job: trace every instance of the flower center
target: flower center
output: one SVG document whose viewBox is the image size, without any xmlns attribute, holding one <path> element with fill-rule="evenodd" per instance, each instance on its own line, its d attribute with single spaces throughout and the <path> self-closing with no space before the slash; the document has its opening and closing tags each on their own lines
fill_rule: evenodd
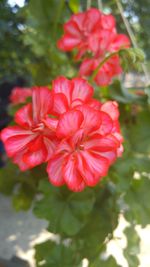
<svg viewBox="0 0 150 267">
<path fill-rule="evenodd" d="M 34 132 L 40 132 L 38 131 L 42 132 L 43 131 L 45 127 L 44 123 L 39 123 L 31 130 Z"/>
</svg>

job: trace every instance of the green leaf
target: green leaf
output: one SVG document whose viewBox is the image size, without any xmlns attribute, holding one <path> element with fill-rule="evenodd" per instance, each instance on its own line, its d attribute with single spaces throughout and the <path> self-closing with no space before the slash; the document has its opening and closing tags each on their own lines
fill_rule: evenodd
<svg viewBox="0 0 150 267">
<path fill-rule="evenodd" d="M 100 257 L 98 258 L 93 262 L 89 264 L 89 267 L 122 267 L 116 263 L 115 259 L 111 256 L 106 260 L 102 260 Z"/>
<path fill-rule="evenodd" d="M 74 13 L 78 13 L 80 10 L 80 0 L 69 0 L 69 6 L 72 12 Z"/>
<path fill-rule="evenodd" d="M 126 219 L 130 222 L 137 224 L 141 224 L 143 227 L 150 223 L 150 218 L 149 214 L 150 214 L 149 195 L 150 181 L 148 178 L 143 176 L 141 179 L 132 179 L 132 184 L 131 182 L 130 188 L 125 195 L 124 200 L 127 205 L 127 206 L 126 210 L 124 214 Z"/>
<path fill-rule="evenodd" d="M 38 167 L 29 171 L 23 172 L 20 171 L 17 165 L 13 164 L 9 160 L 5 167 L 2 168 L 0 172 L 0 191 L 4 194 L 8 195 L 12 194 L 12 200 L 14 208 L 18 211 L 21 210 L 26 210 L 30 208 L 38 187 L 37 187 L 39 180 L 39 175 L 41 179 L 42 177 L 42 171 L 41 173 L 42 168 L 39 169 Z M 38 178 L 36 174 L 37 170 L 37 168 L 40 170 L 40 174 L 38 171 Z"/>
<path fill-rule="evenodd" d="M 61 244 L 57 244 L 51 241 L 47 241 L 45 242 L 35 246 L 36 252 L 35 256 L 37 267 L 41 267 L 41 263 L 43 267 L 75 267 L 79 264 L 80 260 L 78 256 L 79 255 L 76 255 L 73 249 L 69 246 L 69 248 L 67 245 L 67 247 Z"/>
<path fill-rule="evenodd" d="M 29 185 L 25 184 L 21 184 L 19 190 L 18 188 L 18 192 L 13 195 L 12 199 L 13 207 L 14 207 L 16 211 L 24 210 L 28 210 L 31 206 L 34 196 L 35 192 Z"/>
<path fill-rule="evenodd" d="M 12 192 L 18 180 L 17 179 L 18 174 L 20 173 L 17 167 L 13 163 L 9 162 L 8 161 L 7 165 L 0 170 L 0 192 L 4 193 L 2 194 L 10 195 Z"/>
<path fill-rule="evenodd" d="M 69 191 L 65 188 L 60 189 L 52 186 L 49 182 L 45 181 L 41 181 L 39 189 L 43 194 L 43 198 L 39 201 L 37 201 L 34 210 L 36 216 L 47 219 L 50 223 L 49 228 L 50 231 L 66 233 L 69 236 L 75 235 L 84 226 L 93 207 L 94 201 L 94 194 L 91 190 L 87 188 L 84 192 L 78 193 L 73 193 Z"/>
<path fill-rule="evenodd" d="M 141 110 L 139 113 L 137 109 L 136 119 L 134 123 L 132 124 L 128 130 L 129 136 L 129 140 L 131 144 L 131 148 L 134 152 L 139 153 L 145 154 L 149 155 L 150 153 L 150 141 L 149 143 L 150 137 L 150 110 L 148 109 L 144 109 L 146 110 Z"/>
<path fill-rule="evenodd" d="M 141 63 L 143 63 L 145 59 L 145 55 L 143 51 L 141 49 L 137 48 L 130 48 L 126 49 L 123 49 L 119 51 L 119 56 L 120 56 L 122 61 L 122 65 L 126 72 L 127 71 L 131 69 L 140 70 L 141 68 Z"/>
<path fill-rule="evenodd" d="M 138 255 L 140 251 L 140 239 L 136 231 L 134 226 L 132 224 L 131 226 L 126 228 L 124 232 L 127 238 L 127 246 L 124 250 L 124 255 L 127 260 L 130 267 L 132 267 L 139 266 L 139 262 L 140 263 L 138 259 Z"/>
<path fill-rule="evenodd" d="M 115 197 L 110 191 L 106 180 L 106 185 L 102 185 L 102 187 L 98 187 L 96 195 L 97 199 L 92 212 L 90 215 L 89 219 L 83 229 L 82 228 L 76 237 L 76 246 L 81 254 L 86 258 L 90 260 L 98 256 L 100 252 L 104 249 L 104 242 L 106 238 L 111 236 L 113 231 L 116 227 L 118 222 L 118 210 Z"/>
<path fill-rule="evenodd" d="M 150 106 L 150 87 L 149 87 L 145 89 L 145 93 L 147 94 L 148 98 L 148 103 Z"/>
</svg>

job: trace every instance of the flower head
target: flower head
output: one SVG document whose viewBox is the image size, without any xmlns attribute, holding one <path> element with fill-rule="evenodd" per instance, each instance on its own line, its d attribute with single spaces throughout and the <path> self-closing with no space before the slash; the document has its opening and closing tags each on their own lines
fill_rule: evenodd
<svg viewBox="0 0 150 267">
<path fill-rule="evenodd" d="M 85 12 L 79 13 L 72 16 L 69 21 L 64 24 L 64 34 L 62 38 L 58 41 L 58 48 L 64 51 L 70 51 L 74 49 L 75 48 L 77 48 L 78 52 L 78 58 L 79 58 L 88 51 L 89 47 L 89 39 L 92 34 L 96 31 L 99 26 L 100 19 L 101 15 L 101 11 L 95 8 L 91 8 Z"/>
<path fill-rule="evenodd" d="M 70 190 L 77 191 L 82 191 L 87 186 L 95 186 L 107 173 L 110 166 L 116 159 L 119 154 L 118 152 L 121 146 L 122 140 L 119 135 L 120 129 L 116 127 L 117 116 L 118 112 L 116 103 L 109 102 L 107 107 L 101 105 L 100 111 L 86 105 L 82 105 L 72 110 L 65 113 L 61 116 L 55 133 L 60 140 L 60 142 L 53 157 L 49 161 L 47 171 L 49 176 L 50 182 L 56 186 L 60 186 L 66 183 Z M 112 112 L 109 111 L 111 104 L 113 108 Z M 112 113 L 110 116 L 109 112 Z"/>
</svg>

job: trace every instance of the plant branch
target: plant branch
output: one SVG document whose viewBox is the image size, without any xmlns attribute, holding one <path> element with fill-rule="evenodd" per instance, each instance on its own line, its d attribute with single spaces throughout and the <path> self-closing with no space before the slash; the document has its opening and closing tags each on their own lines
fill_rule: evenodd
<svg viewBox="0 0 150 267">
<path fill-rule="evenodd" d="M 132 43 L 134 48 L 138 48 L 138 46 L 133 32 L 128 21 L 124 15 L 124 11 L 122 5 L 119 0 L 115 0 L 116 2 L 116 4 L 120 13 L 120 14 L 125 25 L 127 31 Z M 144 74 L 146 79 L 146 83 L 148 84 L 149 78 L 148 72 L 146 67 L 145 64 L 141 63 Z"/>
<path fill-rule="evenodd" d="M 87 0 L 87 10 L 91 7 L 91 3 L 92 1 L 91 0 Z"/>
</svg>

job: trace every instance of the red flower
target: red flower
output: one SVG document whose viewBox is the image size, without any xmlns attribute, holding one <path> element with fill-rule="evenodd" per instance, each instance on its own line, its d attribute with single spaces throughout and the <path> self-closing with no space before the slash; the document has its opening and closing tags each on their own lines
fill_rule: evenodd
<svg viewBox="0 0 150 267">
<path fill-rule="evenodd" d="M 61 115 L 57 128 L 56 134 L 60 141 L 55 154 L 49 161 L 47 169 L 50 182 L 57 187 L 66 183 L 70 190 L 77 191 L 82 191 L 85 186 L 95 186 L 107 173 L 110 165 L 114 162 L 118 155 L 118 151 L 120 148 L 122 141 L 119 134 L 119 124 L 116 126 L 118 116 L 116 103 L 111 102 L 106 105 L 101 105 L 101 110 L 99 111 L 86 105 L 78 106 L 75 110 L 69 111 Z M 110 110 L 111 106 L 114 107 Z"/>
<path fill-rule="evenodd" d="M 57 141 L 54 132 L 57 124 L 57 120 L 48 118 L 47 116 L 50 112 L 52 108 L 53 98 L 51 93 L 48 88 L 42 87 L 36 87 L 32 89 L 32 104 L 28 104 L 23 107 L 16 112 L 15 118 L 16 126 L 11 126 L 4 129 L 1 134 L 1 138 L 4 143 L 6 151 L 9 157 L 13 158 L 14 163 L 18 164 L 22 171 L 26 170 L 42 163 L 48 160 L 52 155 L 54 151 Z"/>
<path fill-rule="evenodd" d="M 94 8 L 92 8 L 88 10 L 88 11 L 76 14 L 72 16 L 68 22 L 64 24 L 64 34 L 62 38 L 58 41 L 58 48 L 64 51 L 70 51 L 75 48 L 77 48 L 79 53 L 78 54 L 78 58 L 79 58 L 85 53 L 86 53 L 89 47 L 89 39 L 90 37 L 95 31 L 99 26 L 100 19 L 101 15 L 101 13 L 98 9 Z"/>
<path fill-rule="evenodd" d="M 80 105 L 85 104 L 93 105 L 93 101 L 96 102 L 92 100 L 93 92 L 93 88 L 89 85 L 87 81 L 81 78 L 75 78 L 71 80 L 66 79 L 68 78 L 62 77 L 60 77 L 53 81 L 52 89 L 54 93 L 54 100 L 53 111 L 54 115 L 58 115 L 62 114 L 67 111 L 76 107 Z"/>
<path fill-rule="evenodd" d="M 32 94 L 32 90 L 30 88 L 26 88 L 17 87 L 13 88 L 13 89 L 10 95 L 10 102 L 15 105 L 22 103 L 24 103 L 28 97 L 30 97 Z"/>
<path fill-rule="evenodd" d="M 118 57 L 117 55 L 112 57 L 99 69 L 99 70 L 95 78 L 95 82 L 100 86 L 106 86 L 110 84 L 115 76 L 120 74 L 122 73 L 122 69 L 120 65 L 119 55 Z M 92 58 L 90 59 L 85 59 L 82 63 L 80 67 L 79 72 L 80 76 L 87 76 L 91 75 L 93 71 L 97 68 L 99 64 L 102 60 L 101 58 L 97 59 L 98 58 Z"/>
<path fill-rule="evenodd" d="M 123 48 L 128 48 L 130 45 L 130 40 L 126 35 L 122 34 L 118 34 L 116 28 L 116 23 L 115 18 L 111 15 L 105 15 L 100 11 L 94 8 L 92 8 L 87 11 L 73 15 L 68 22 L 64 24 L 64 34 L 62 38 L 58 42 L 58 46 L 61 50 L 66 51 L 70 51 L 76 48 L 78 52 L 77 59 L 81 58 L 85 53 L 90 52 L 92 57 L 90 59 L 87 55 L 83 60 L 80 67 L 79 74 L 82 76 L 86 76 L 90 75 L 98 66 L 100 62 L 104 59 L 107 53 L 111 53 L 119 50 Z M 119 60 L 119 56 L 114 56 L 101 67 L 95 79 L 96 83 L 101 86 L 105 86 L 109 85 L 112 81 L 113 77 L 122 73 L 122 69 Z"/>
</svg>

